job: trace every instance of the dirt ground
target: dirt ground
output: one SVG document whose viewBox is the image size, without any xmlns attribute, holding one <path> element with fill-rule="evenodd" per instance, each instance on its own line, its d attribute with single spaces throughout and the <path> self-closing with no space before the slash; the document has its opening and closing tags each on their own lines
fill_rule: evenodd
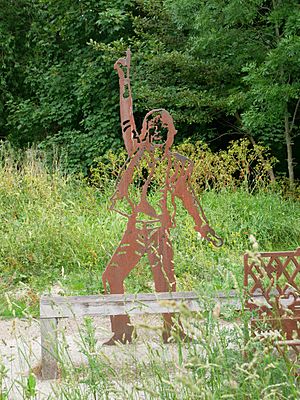
<svg viewBox="0 0 300 400">
<path fill-rule="evenodd" d="M 40 400 L 47 399 L 49 395 L 53 392 L 53 385 L 59 385 L 61 381 L 43 381 L 40 376 L 41 364 L 41 353 L 40 328 L 38 320 L 16 319 L 9 320 L 0 320 L 0 375 L 1 373 L 1 363 L 7 370 L 7 376 L 2 383 L 2 390 L 5 389 L 9 392 L 8 400 L 15 400 L 24 399 L 24 393 L 22 387 L 26 386 L 28 374 L 32 371 L 37 375 L 37 394 L 35 399 Z M 153 348 L 162 346 L 159 332 L 154 329 L 161 326 L 162 322 L 159 316 L 153 315 L 137 316 L 131 320 L 133 324 L 142 325 L 149 325 L 152 329 L 138 328 L 138 337 L 136 343 L 131 345 L 113 346 L 101 346 L 111 335 L 109 318 L 105 317 L 97 317 L 93 318 L 96 331 L 96 339 L 104 354 L 108 356 L 112 366 L 117 368 L 130 359 L 139 359 L 147 356 L 149 342 Z M 82 320 L 74 320 L 68 319 L 59 323 L 59 331 L 63 332 L 68 346 L 68 353 L 75 365 L 85 364 L 86 360 L 79 348 L 80 338 L 78 330 L 82 323 Z M 177 358 L 177 353 L 174 345 L 168 345 L 168 353 L 170 360 Z"/>
</svg>

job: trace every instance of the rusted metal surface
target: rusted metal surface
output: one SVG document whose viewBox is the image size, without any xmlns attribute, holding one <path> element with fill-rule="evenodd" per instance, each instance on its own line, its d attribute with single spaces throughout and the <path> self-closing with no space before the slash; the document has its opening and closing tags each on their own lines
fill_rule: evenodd
<svg viewBox="0 0 300 400">
<path fill-rule="evenodd" d="M 295 251 L 262 253 L 255 257 L 250 257 L 247 253 L 244 257 L 244 283 L 247 293 L 246 307 L 251 310 L 255 311 L 256 316 L 252 322 L 252 327 L 260 329 L 273 330 L 278 330 L 287 342 L 299 341 L 300 337 L 300 247 Z M 264 301 L 256 302 L 251 299 L 252 293 L 259 293 L 263 295 Z"/>
<path fill-rule="evenodd" d="M 112 201 L 111 208 L 128 218 L 127 227 L 119 245 L 108 264 L 102 276 L 103 283 L 106 293 L 109 285 L 110 294 L 124 294 L 124 280 L 138 263 L 143 255 L 147 255 L 152 270 L 156 292 L 176 292 L 176 284 L 174 272 L 173 251 L 170 236 L 170 229 L 175 227 L 176 198 L 180 199 L 195 222 L 195 230 L 215 246 L 222 246 L 222 240 L 209 225 L 203 210 L 192 189 L 190 181 L 193 169 L 193 163 L 187 158 L 170 150 L 176 131 L 171 115 L 165 109 L 155 109 L 147 113 L 143 121 L 140 133 L 137 130 L 133 114 L 132 97 L 130 83 L 130 50 L 127 50 L 125 58 L 118 59 L 114 66 L 119 75 L 120 93 L 120 110 L 122 133 L 126 149 L 128 153 L 128 159 L 120 175 Z M 107 344 L 114 344 L 117 340 L 123 343 L 132 341 L 133 328 L 130 324 L 129 316 L 124 315 L 111 316 L 113 336 Z M 170 334 L 173 315 L 165 312 L 163 340 L 167 341 Z"/>
</svg>

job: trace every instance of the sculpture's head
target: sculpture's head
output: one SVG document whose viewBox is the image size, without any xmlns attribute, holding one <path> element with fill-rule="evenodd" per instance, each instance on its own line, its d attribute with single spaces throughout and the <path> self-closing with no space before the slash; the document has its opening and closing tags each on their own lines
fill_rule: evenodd
<svg viewBox="0 0 300 400">
<path fill-rule="evenodd" d="M 155 109 L 147 113 L 143 121 L 142 129 L 140 139 L 142 143 L 151 143 L 155 147 L 162 148 L 165 153 L 169 150 L 173 143 L 175 134 L 177 132 L 174 125 L 173 119 L 167 111 L 163 109 Z"/>
</svg>

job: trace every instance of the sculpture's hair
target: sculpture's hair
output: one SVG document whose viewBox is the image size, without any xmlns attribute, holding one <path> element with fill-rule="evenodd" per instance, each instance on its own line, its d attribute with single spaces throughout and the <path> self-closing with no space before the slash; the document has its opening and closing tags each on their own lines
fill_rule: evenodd
<svg viewBox="0 0 300 400">
<path fill-rule="evenodd" d="M 167 148 L 170 148 L 173 143 L 175 136 L 177 132 L 175 128 L 174 122 L 172 117 L 168 111 L 164 109 L 154 109 L 147 113 L 143 121 L 140 139 L 141 142 L 148 140 L 151 141 L 152 139 L 151 134 L 151 130 L 158 131 L 163 135 L 165 130 L 165 137 L 163 138 Z"/>
</svg>

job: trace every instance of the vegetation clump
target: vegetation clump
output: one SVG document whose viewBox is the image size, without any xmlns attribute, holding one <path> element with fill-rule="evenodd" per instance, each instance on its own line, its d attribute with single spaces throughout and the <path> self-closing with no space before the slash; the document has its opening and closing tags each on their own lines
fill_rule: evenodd
<svg viewBox="0 0 300 400">
<path fill-rule="evenodd" d="M 6 147 L 2 147 L 0 170 L 0 212 L 2 223 L 0 227 L 1 238 L 0 261 L 1 272 L 0 289 L 2 293 L 1 315 L 11 315 L 13 311 L 4 298 L 4 293 L 12 295 L 15 304 L 12 308 L 17 315 L 37 305 L 40 293 L 58 288 L 64 294 L 91 294 L 103 291 L 100 277 L 122 234 L 127 219 L 109 210 L 110 198 L 114 189 L 114 182 L 124 159 L 124 154 L 119 157 L 110 152 L 91 172 L 88 185 L 86 178 L 63 175 L 59 168 L 59 163 L 46 167 L 43 153 L 30 150 L 20 155 Z M 171 235 L 175 256 L 175 269 L 179 290 L 212 290 L 233 288 L 233 277 L 241 284 L 243 276 L 242 256 L 249 246 L 248 237 L 254 234 L 262 251 L 295 249 L 299 246 L 300 212 L 299 202 L 293 198 L 285 198 L 270 183 L 267 187 L 269 162 L 268 158 L 262 158 L 264 153 L 250 153 L 244 142 L 232 145 L 232 150 L 215 155 L 202 145 L 184 144 L 178 149 L 193 158 L 196 154 L 194 184 L 210 222 L 224 239 L 224 246 L 218 250 L 200 240 L 194 230 L 194 225 L 179 201 L 178 205 L 177 225 Z M 153 291 L 153 282 L 146 258 L 142 260 L 126 281 L 126 290 L 132 292 Z M 202 172 L 202 164 L 208 171 L 212 168 L 217 179 L 213 182 L 207 182 Z M 261 178 L 251 182 L 251 162 Z M 228 166 L 223 172 L 218 163 L 222 158 Z M 238 179 L 242 173 L 246 180 Z M 208 190 L 214 183 L 213 190 Z"/>
</svg>

